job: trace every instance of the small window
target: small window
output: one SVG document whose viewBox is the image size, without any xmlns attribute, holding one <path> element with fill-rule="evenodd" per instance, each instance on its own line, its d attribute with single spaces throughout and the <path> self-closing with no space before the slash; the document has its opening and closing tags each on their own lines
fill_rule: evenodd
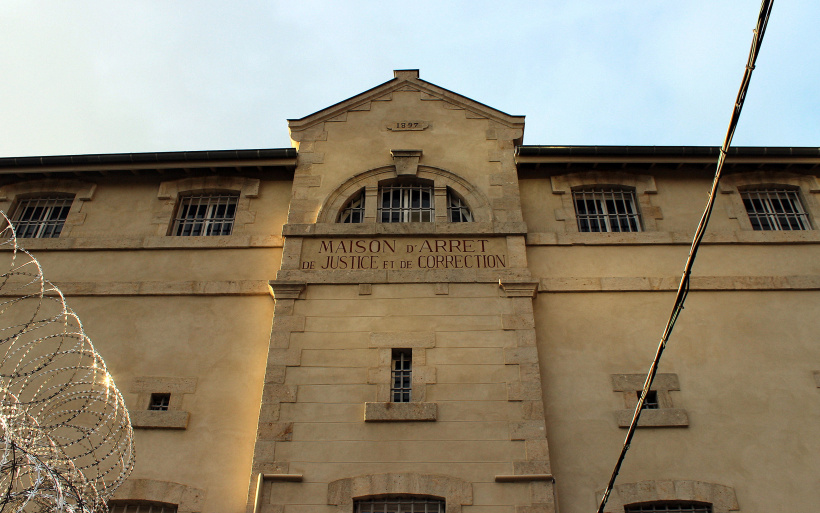
<svg viewBox="0 0 820 513">
<path fill-rule="evenodd" d="M 420 497 L 405 497 L 398 496 L 394 497 L 388 497 L 364 499 L 355 501 L 355 513 L 445 513 L 445 502 L 440 499 Z"/>
<path fill-rule="evenodd" d="M 595 189 L 577 190 L 573 191 L 573 199 L 579 232 L 641 232 L 641 221 L 636 205 L 634 190 L 619 188 L 597 188 Z"/>
<path fill-rule="evenodd" d="M 341 211 L 338 222 L 341 223 L 363 223 L 365 212 L 365 190 L 363 189 L 351 198 L 351 199 Z"/>
<path fill-rule="evenodd" d="M 756 189 L 741 191 L 741 196 L 753 229 L 761 231 L 778 230 L 810 230 L 811 226 L 806 212 L 803 207 L 796 190 L 771 188 L 773 189 Z"/>
<path fill-rule="evenodd" d="M 710 503 L 694 502 L 654 502 L 652 503 L 645 503 L 629 505 L 624 506 L 625 513 L 712 513 L 712 507 Z"/>
<path fill-rule="evenodd" d="M 427 185 L 413 183 L 409 184 L 396 184 L 379 187 L 379 194 L 380 200 L 378 216 L 382 223 L 430 222 L 434 221 L 434 197 L 432 185 Z"/>
<path fill-rule="evenodd" d="M 473 218 L 470 210 L 464 200 L 448 187 L 447 191 L 448 213 L 448 220 L 451 222 L 472 222 Z"/>
<path fill-rule="evenodd" d="M 180 197 L 179 203 L 171 234 L 175 236 L 208 236 L 231 235 L 236 213 L 238 194 L 218 193 L 220 194 L 205 194 Z"/>
<path fill-rule="evenodd" d="M 412 349 L 393 349 L 392 353 L 391 378 L 391 402 L 411 402 L 412 378 L 411 374 L 412 370 Z"/>
<path fill-rule="evenodd" d="M 60 236 L 74 198 L 74 195 L 50 195 L 50 196 L 20 199 L 12 217 L 12 221 L 17 238 L 55 238 Z"/>
<path fill-rule="evenodd" d="M 647 393 L 646 399 L 644 402 L 642 409 L 647 410 L 653 409 L 652 410 L 660 408 L 657 391 L 651 390 Z M 637 391 L 636 395 L 639 401 L 641 396 L 642 391 Z"/>
<path fill-rule="evenodd" d="M 109 504 L 109 513 L 177 513 L 177 506 L 172 504 L 146 501 L 111 501 Z"/>
<path fill-rule="evenodd" d="M 151 395 L 149 406 L 147 409 L 157 411 L 166 411 L 169 409 L 170 399 L 170 394 L 166 393 L 155 393 Z"/>
</svg>

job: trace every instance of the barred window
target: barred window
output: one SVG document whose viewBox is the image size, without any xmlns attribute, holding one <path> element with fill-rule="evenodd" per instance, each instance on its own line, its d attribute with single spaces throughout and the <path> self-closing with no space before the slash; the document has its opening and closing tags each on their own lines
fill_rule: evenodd
<svg viewBox="0 0 820 513">
<path fill-rule="evenodd" d="M 222 193 L 215 194 L 203 194 L 180 197 L 179 203 L 171 234 L 175 236 L 208 236 L 231 235 L 236 213 L 238 194 Z"/>
<path fill-rule="evenodd" d="M 397 496 L 395 497 L 388 497 L 364 499 L 355 501 L 355 513 L 445 513 L 445 504 L 444 500 L 434 498 L 416 497 L 405 497 Z"/>
<path fill-rule="evenodd" d="M 111 501 L 109 504 L 109 513 L 177 513 L 177 506 L 172 504 L 146 501 Z"/>
<path fill-rule="evenodd" d="M 381 223 L 426 222 L 432 222 L 434 218 L 434 197 L 432 185 L 414 184 L 397 184 L 379 187 L 380 200 L 378 216 Z"/>
<path fill-rule="evenodd" d="M 753 229 L 762 231 L 775 230 L 810 230 L 811 226 L 806 212 L 802 205 L 796 190 L 767 188 L 741 191 L 741 196 Z"/>
<path fill-rule="evenodd" d="M 694 502 L 654 502 L 652 503 L 647 503 L 627 505 L 624 508 L 625 513 L 712 513 L 712 507 L 710 503 Z"/>
<path fill-rule="evenodd" d="M 598 188 L 594 189 L 578 190 L 573 191 L 573 197 L 579 232 L 636 232 L 641 231 L 641 221 L 636 205 L 634 190 L 620 188 Z"/>
<path fill-rule="evenodd" d="M 469 208 L 464 200 L 448 187 L 447 190 L 448 215 L 447 216 L 450 222 L 472 222 L 473 218 Z"/>
<path fill-rule="evenodd" d="M 149 406 L 148 410 L 161 411 L 166 411 L 169 409 L 170 399 L 170 393 L 155 393 L 151 394 Z"/>
<path fill-rule="evenodd" d="M 642 408 L 646 410 L 651 409 L 659 409 L 660 407 L 657 391 L 650 390 L 647 395 Z M 641 396 L 642 391 L 636 391 L 636 395 L 639 401 Z"/>
<path fill-rule="evenodd" d="M 412 369 L 412 349 L 393 349 L 392 354 L 391 377 L 391 392 L 392 402 L 411 402 L 412 381 L 411 377 Z"/>
<path fill-rule="evenodd" d="M 365 190 L 361 189 L 357 194 L 353 196 L 349 202 L 343 208 L 340 213 L 338 223 L 363 223 L 365 212 Z"/>
<path fill-rule="evenodd" d="M 12 217 L 12 222 L 17 238 L 54 238 L 59 237 L 74 199 L 74 195 L 65 195 L 56 194 L 47 196 L 20 199 Z"/>
</svg>

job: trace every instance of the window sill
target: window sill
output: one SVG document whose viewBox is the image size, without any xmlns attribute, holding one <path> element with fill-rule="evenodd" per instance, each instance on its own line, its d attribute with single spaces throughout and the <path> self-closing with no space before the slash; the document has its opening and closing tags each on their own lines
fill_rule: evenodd
<svg viewBox="0 0 820 513">
<path fill-rule="evenodd" d="M 643 410 L 638 425 L 639 428 L 648 427 L 688 427 L 689 424 L 688 415 L 685 409 L 673 408 L 663 408 L 651 410 Z M 631 409 L 624 409 L 616 412 L 617 421 L 620 428 L 628 428 L 632 420 L 635 411 Z"/>
<path fill-rule="evenodd" d="M 166 411 L 159 411 L 143 410 L 130 412 L 131 423 L 133 428 L 154 429 L 187 429 L 189 417 L 189 413 L 185 411 L 174 410 Z"/>
<path fill-rule="evenodd" d="M 527 246 L 594 245 L 650 245 L 654 244 L 669 245 L 691 245 L 692 233 L 657 231 L 645 231 L 643 232 L 607 232 L 585 233 L 533 232 L 526 235 Z M 808 244 L 820 242 L 820 230 L 788 231 L 720 231 L 707 233 L 704 238 L 704 244 L 768 244 L 797 243 Z"/>
<path fill-rule="evenodd" d="M 437 421 L 437 403 L 418 403 L 368 402 L 365 405 L 365 422 L 390 422 L 413 421 Z"/>
</svg>

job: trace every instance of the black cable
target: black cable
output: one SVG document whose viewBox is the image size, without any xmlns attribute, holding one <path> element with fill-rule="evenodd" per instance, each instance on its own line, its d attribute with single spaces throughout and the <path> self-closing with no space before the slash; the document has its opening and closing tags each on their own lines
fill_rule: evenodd
<svg viewBox="0 0 820 513">
<path fill-rule="evenodd" d="M 659 362 L 678 317 L 683 309 L 685 300 L 689 291 L 689 281 L 692 268 L 712 212 L 723 167 L 739 118 L 771 11 L 773 0 L 762 0 L 761 6 L 748 59 L 739 91 L 734 106 L 729 126 L 722 145 L 712 186 L 706 206 L 695 233 L 690 252 L 685 265 L 671 314 L 660 341 L 654 358 L 649 370 L 631 422 L 619 456 L 596 513 L 604 513 L 604 509 L 631 443 L 648 393 L 656 375 Z"/>
</svg>

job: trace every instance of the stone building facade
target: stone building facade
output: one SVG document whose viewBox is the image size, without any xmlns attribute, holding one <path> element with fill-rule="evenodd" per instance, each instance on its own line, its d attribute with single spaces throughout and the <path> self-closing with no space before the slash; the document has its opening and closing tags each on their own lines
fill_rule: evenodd
<svg viewBox="0 0 820 513">
<path fill-rule="evenodd" d="M 523 146 L 524 117 L 509 115 L 420 79 L 416 70 L 399 70 L 392 80 L 307 117 L 288 121 L 294 149 L 12 158 L 0 159 L 0 205 L 16 222 L 22 245 L 34 253 L 77 311 L 125 395 L 136 431 L 137 467 L 112 502 L 113 511 L 232 513 L 384 512 L 569 513 L 593 512 L 616 458 L 671 303 L 717 160 L 716 147 Z M 691 281 L 692 290 L 607 511 L 806 511 L 820 499 L 820 346 L 815 342 L 820 294 L 818 148 L 735 148 L 731 152 L 712 220 Z"/>
</svg>

